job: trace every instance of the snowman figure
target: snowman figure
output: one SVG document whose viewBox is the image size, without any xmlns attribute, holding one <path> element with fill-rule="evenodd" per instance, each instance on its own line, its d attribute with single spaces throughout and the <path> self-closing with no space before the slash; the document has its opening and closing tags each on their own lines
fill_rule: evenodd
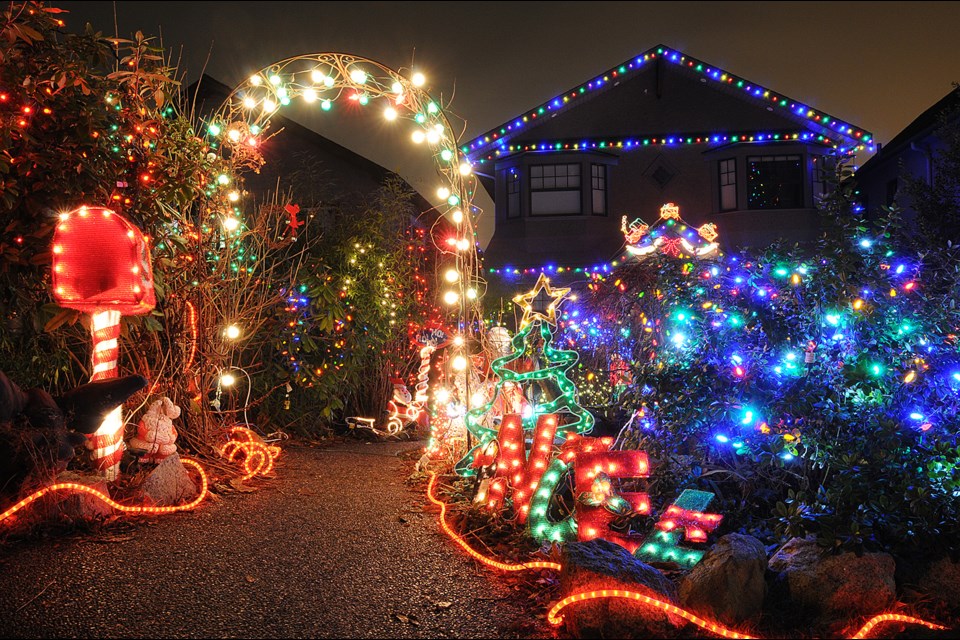
<svg viewBox="0 0 960 640">
<path fill-rule="evenodd" d="M 151 463 L 158 463 L 177 451 L 175 441 L 178 435 L 172 421 L 180 416 L 181 409 L 168 398 L 164 397 L 153 402 L 139 421 L 137 435 L 129 441 L 130 449 L 143 450 L 147 453 L 140 457 L 140 462 Z"/>
</svg>

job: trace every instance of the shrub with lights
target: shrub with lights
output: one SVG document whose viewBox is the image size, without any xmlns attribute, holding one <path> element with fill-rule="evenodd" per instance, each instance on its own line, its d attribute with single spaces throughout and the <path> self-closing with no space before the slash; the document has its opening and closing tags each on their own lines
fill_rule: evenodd
<svg viewBox="0 0 960 640">
<path fill-rule="evenodd" d="M 562 322 L 568 341 L 582 349 L 587 371 L 610 371 L 611 353 L 629 364 L 629 376 L 618 385 L 602 384 L 598 403 L 623 411 L 625 447 L 646 450 L 657 462 L 654 475 L 661 489 L 697 487 L 716 492 L 726 527 L 738 527 L 768 540 L 815 534 L 822 545 L 833 548 L 943 551 L 957 548 L 960 487 L 955 468 L 960 461 L 960 319 L 955 300 L 960 291 L 956 248 L 948 245 L 916 251 L 894 210 L 872 224 L 859 217 L 849 171 L 842 162 L 838 169 L 839 187 L 822 202 L 824 235 L 813 250 L 775 246 L 756 254 L 725 255 L 704 259 L 658 254 L 622 266 L 606 277 L 594 276 L 580 305 L 566 308 Z"/>
</svg>

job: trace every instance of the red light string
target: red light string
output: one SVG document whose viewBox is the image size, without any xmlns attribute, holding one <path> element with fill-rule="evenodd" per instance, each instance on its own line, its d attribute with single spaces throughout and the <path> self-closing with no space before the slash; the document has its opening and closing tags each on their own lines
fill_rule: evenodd
<svg viewBox="0 0 960 640">
<path fill-rule="evenodd" d="M 187 301 L 186 306 L 188 311 L 190 334 L 190 350 L 184 367 L 184 371 L 189 371 L 193 364 L 197 348 L 197 315 L 196 310 L 192 302 Z"/>
<path fill-rule="evenodd" d="M 198 496 L 188 503 L 170 506 L 124 505 L 115 501 L 108 495 L 92 487 L 78 483 L 57 483 L 39 490 L 23 499 L 0 514 L 0 522 L 9 518 L 22 509 L 49 493 L 64 491 L 73 491 L 90 495 L 100 500 L 112 508 L 131 515 L 150 515 L 192 510 L 202 502 L 208 493 L 208 480 L 203 468 L 194 460 L 182 458 L 182 462 L 196 469 L 201 479 L 201 488 Z"/>
<path fill-rule="evenodd" d="M 552 625 L 560 625 L 564 617 L 556 615 L 563 609 L 572 604 L 588 600 L 604 598 L 617 598 L 633 600 L 683 618 L 705 630 L 725 638 L 742 639 L 750 639 L 756 637 L 737 632 L 702 618 L 684 609 L 641 593 L 625 590 L 595 590 L 576 593 L 561 600 L 549 612 L 547 618 Z M 431 471 L 427 491 L 427 498 L 434 504 L 440 506 L 440 516 L 439 521 L 444 532 L 471 556 L 485 565 L 505 571 L 520 571 L 530 569 L 549 569 L 557 571 L 562 570 L 562 565 L 552 562 L 534 562 L 515 564 L 503 563 L 487 557 L 475 550 L 458 534 L 452 530 L 446 521 L 446 504 L 435 497 L 433 493 L 437 474 Z M 900 622 L 924 626 L 932 630 L 944 630 L 946 627 L 917 618 L 898 614 L 882 614 L 872 617 L 855 635 L 850 636 L 850 640 L 863 640 L 875 626 L 885 622 Z"/>
<path fill-rule="evenodd" d="M 273 469 L 274 461 L 280 452 L 280 447 L 268 445 L 262 441 L 256 433 L 245 427 L 236 426 L 230 429 L 230 434 L 232 439 L 227 442 L 221 450 L 221 454 L 226 457 L 230 462 L 234 462 L 240 453 L 244 454 L 244 468 L 245 474 L 241 480 L 248 480 L 257 475 L 267 475 Z"/>
<path fill-rule="evenodd" d="M 475 550 L 460 536 L 450 528 L 446 521 L 446 504 L 436 498 L 433 494 L 436 477 L 435 472 L 430 472 L 430 478 L 427 489 L 427 497 L 434 504 L 440 506 L 440 523 L 442 528 L 447 535 L 470 555 L 485 565 L 505 571 L 521 571 L 531 569 L 549 569 L 558 571 L 562 568 L 558 563 L 541 561 L 516 564 L 509 564 L 500 562 L 487 557 Z"/>
</svg>

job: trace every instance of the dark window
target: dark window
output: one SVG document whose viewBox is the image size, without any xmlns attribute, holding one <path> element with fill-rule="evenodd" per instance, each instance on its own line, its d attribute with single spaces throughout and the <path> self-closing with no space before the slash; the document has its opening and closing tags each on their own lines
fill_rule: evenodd
<svg viewBox="0 0 960 640">
<path fill-rule="evenodd" d="M 530 178 L 531 204 L 530 215 L 568 215 L 581 213 L 581 180 L 579 164 L 561 164 L 557 165 L 534 165 L 530 167 Z"/>
<path fill-rule="evenodd" d="M 747 189 L 749 209 L 786 209 L 803 208 L 804 202 L 802 155 L 778 155 L 776 156 L 752 156 L 747 158 Z"/>
<path fill-rule="evenodd" d="M 720 211 L 727 211 L 736 210 L 738 205 L 737 198 L 736 161 L 734 158 L 719 161 L 720 206 Z"/>
<path fill-rule="evenodd" d="M 520 217 L 520 177 L 519 172 L 516 168 L 512 168 L 506 171 L 507 209 L 507 218 L 516 218 Z"/>
<path fill-rule="evenodd" d="M 892 206 L 895 202 L 898 189 L 898 178 L 893 179 L 888 181 L 886 185 L 886 206 Z"/>
<path fill-rule="evenodd" d="M 812 166 L 812 188 L 814 196 L 824 197 L 827 193 L 828 187 L 833 169 L 833 164 L 828 156 L 815 155 L 811 156 Z"/>
<path fill-rule="evenodd" d="M 607 176 L 607 165 L 591 164 L 592 200 L 592 213 L 595 215 L 607 215 Z"/>
</svg>

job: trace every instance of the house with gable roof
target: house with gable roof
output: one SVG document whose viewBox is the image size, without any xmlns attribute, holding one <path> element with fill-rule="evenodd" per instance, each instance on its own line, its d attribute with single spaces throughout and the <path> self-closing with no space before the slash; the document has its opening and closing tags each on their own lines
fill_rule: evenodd
<svg viewBox="0 0 960 640">
<path fill-rule="evenodd" d="M 793 98 L 662 45 L 653 48 L 525 112 L 466 143 L 462 148 L 495 203 L 495 232 L 484 254 L 487 275 L 594 268 L 617 258 L 624 252 L 623 217 L 654 223 L 664 202 L 676 203 L 690 226 L 714 223 L 722 248 L 766 245 L 780 237 L 795 243 L 815 239 L 818 227 L 815 197 L 826 189 L 825 179 L 836 153 L 852 153 L 874 145 L 871 133 Z"/>
</svg>

